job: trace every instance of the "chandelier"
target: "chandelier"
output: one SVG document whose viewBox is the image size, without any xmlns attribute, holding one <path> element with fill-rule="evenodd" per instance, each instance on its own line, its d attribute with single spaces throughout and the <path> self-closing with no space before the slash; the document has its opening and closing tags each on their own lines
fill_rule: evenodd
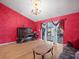
<svg viewBox="0 0 79 59">
<path fill-rule="evenodd" d="M 40 9 L 40 5 L 41 1 L 39 0 L 32 0 L 32 6 L 33 4 L 32 8 L 33 6 L 32 13 L 36 15 L 40 14 L 41 10 Z"/>
</svg>

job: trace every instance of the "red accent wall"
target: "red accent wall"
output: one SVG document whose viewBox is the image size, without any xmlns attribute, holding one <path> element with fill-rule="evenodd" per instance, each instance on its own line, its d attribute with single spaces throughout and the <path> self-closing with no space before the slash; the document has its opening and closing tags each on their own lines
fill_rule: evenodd
<svg viewBox="0 0 79 59">
<path fill-rule="evenodd" d="M 34 30 L 32 31 L 36 31 L 38 33 L 39 37 L 40 40 L 41 36 L 41 23 L 46 22 L 48 22 L 54 20 L 65 20 L 65 24 L 64 29 L 65 27 L 64 32 L 64 42 L 66 42 L 70 40 L 70 41 L 74 42 L 78 39 L 76 38 L 79 38 L 79 12 L 77 13 L 70 14 L 68 15 L 62 16 L 51 18 L 44 20 L 36 22 L 34 22 L 31 20 L 25 17 L 14 11 L 0 3 L 0 43 L 2 43 L 16 41 L 17 37 L 15 36 L 17 36 L 16 31 L 17 27 L 22 27 L 24 23 L 25 27 L 30 27 Z M 79 44 L 76 45 L 75 43 L 73 44 L 77 46 Z M 78 41 L 77 42 L 78 44 Z"/>
<path fill-rule="evenodd" d="M 25 27 L 30 27 L 34 30 L 32 31 L 35 31 L 35 25 L 34 24 L 36 23 L 31 20 L 25 17 L 14 11 L 0 3 L 0 43 L 4 43 L 9 42 L 16 41 L 17 37 L 17 32 L 16 31 L 17 27 L 22 27 L 24 23 Z"/>
<path fill-rule="evenodd" d="M 39 40 L 41 37 L 41 24 L 44 22 L 48 22 L 54 20 L 64 20 L 65 21 L 64 28 L 64 42 L 70 41 L 69 40 L 73 42 L 78 38 L 79 38 L 79 11 L 78 13 L 68 14 L 70 15 L 61 16 L 53 18 L 51 18 L 44 20 L 36 22 L 37 26 L 37 31 L 39 35 Z M 75 44 L 75 43 L 74 42 L 74 44 Z"/>
</svg>

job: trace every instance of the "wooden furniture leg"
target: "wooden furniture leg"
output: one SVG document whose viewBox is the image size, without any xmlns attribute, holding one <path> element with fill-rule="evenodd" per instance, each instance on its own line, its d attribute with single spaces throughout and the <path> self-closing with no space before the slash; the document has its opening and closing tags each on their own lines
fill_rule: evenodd
<svg viewBox="0 0 79 59">
<path fill-rule="evenodd" d="M 53 54 L 53 52 L 51 51 L 52 56 Z"/>
<path fill-rule="evenodd" d="M 44 59 L 44 55 L 42 55 L 42 59 Z"/>
<path fill-rule="evenodd" d="M 35 59 L 35 51 L 33 51 L 33 58 Z"/>
</svg>

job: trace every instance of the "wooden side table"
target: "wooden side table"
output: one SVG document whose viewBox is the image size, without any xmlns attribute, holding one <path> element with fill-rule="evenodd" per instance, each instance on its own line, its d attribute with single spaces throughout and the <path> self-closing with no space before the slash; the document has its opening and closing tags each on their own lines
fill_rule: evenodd
<svg viewBox="0 0 79 59">
<path fill-rule="evenodd" d="M 43 56 L 42 57 L 42 59 L 44 59 L 45 54 L 49 53 L 50 51 L 53 56 L 53 46 L 48 44 L 42 44 L 44 45 L 37 46 L 37 47 L 33 49 L 33 53 L 34 59 L 35 59 L 35 54 Z"/>
</svg>

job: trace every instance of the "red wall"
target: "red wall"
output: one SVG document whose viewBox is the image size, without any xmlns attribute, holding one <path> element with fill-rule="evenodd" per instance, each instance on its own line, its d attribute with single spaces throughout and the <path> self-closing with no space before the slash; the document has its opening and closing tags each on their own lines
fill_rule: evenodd
<svg viewBox="0 0 79 59">
<path fill-rule="evenodd" d="M 16 40 L 17 39 L 17 35 L 16 31 L 17 27 L 22 27 L 24 23 L 25 27 L 30 27 L 34 30 L 32 31 L 35 31 L 35 27 L 34 24 L 36 23 L 27 18 L 14 11 L 0 3 L 0 43 L 11 42 Z"/>
<path fill-rule="evenodd" d="M 73 42 L 78 38 L 79 38 L 79 11 L 78 13 L 68 14 L 70 15 L 61 16 L 53 18 L 48 19 L 41 21 L 36 22 L 37 26 L 37 31 L 39 35 L 39 40 L 41 37 L 41 24 L 44 22 L 48 22 L 54 20 L 64 20 L 65 21 L 64 28 L 64 42 L 70 41 L 69 40 Z"/>
<path fill-rule="evenodd" d="M 33 31 L 37 31 L 37 32 L 39 36 L 39 40 L 41 37 L 41 23 L 46 22 L 48 22 L 54 20 L 65 20 L 65 24 L 64 29 L 65 27 L 64 32 L 64 42 L 66 42 L 70 40 L 74 42 L 75 42 L 78 37 L 79 39 L 79 24 L 78 26 L 79 22 L 79 11 L 78 13 L 68 14 L 70 15 L 61 16 L 53 18 L 51 18 L 44 20 L 36 22 L 34 22 L 27 18 L 14 11 L 0 3 L 0 43 L 11 42 L 16 40 L 17 39 L 16 35 L 17 37 L 16 32 L 17 27 L 22 27 L 24 23 L 25 27 L 32 27 Z"/>
</svg>

